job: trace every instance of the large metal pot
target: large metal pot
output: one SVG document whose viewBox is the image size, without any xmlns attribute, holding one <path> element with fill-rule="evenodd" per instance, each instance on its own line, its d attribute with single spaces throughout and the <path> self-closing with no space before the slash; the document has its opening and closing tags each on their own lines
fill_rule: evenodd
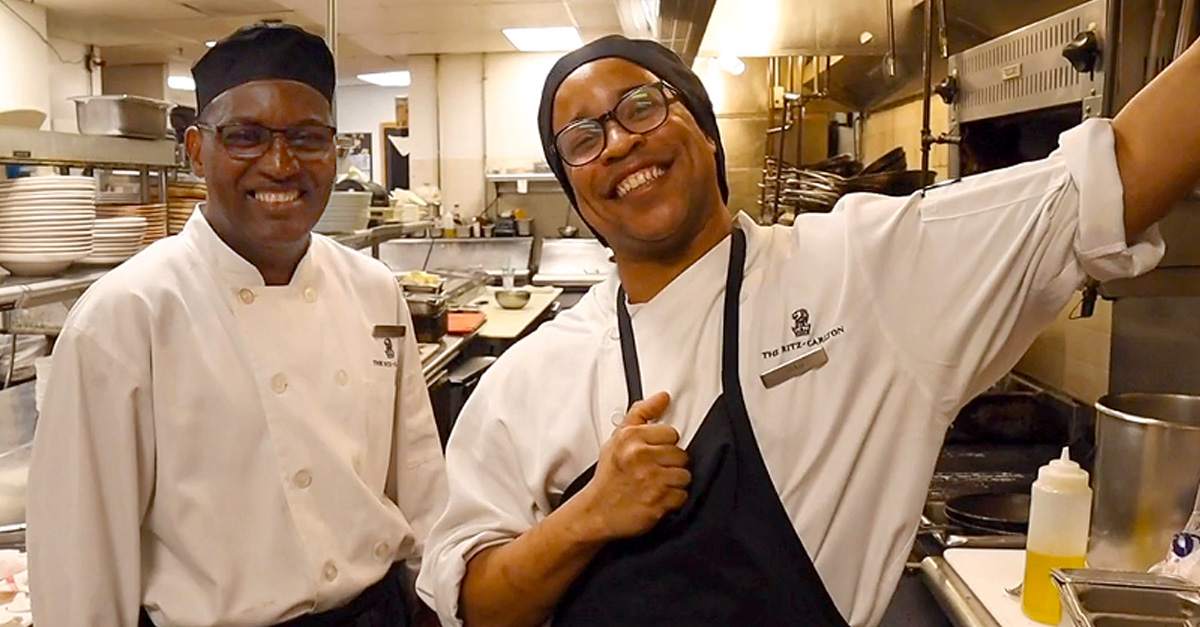
<svg viewBox="0 0 1200 627">
<path fill-rule="evenodd" d="M 1145 570 L 1165 556 L 1174 534 L 1183 529 L 1192 512 L 1200 479 L 1200 396 L 1140 393 L 1124 393 L 1104 396 L 1097 401 L 1096 455 L 1093 480 L 1094 500 L 1088 563 L 1093 568 L 1127 570 Z"/>
</svg>

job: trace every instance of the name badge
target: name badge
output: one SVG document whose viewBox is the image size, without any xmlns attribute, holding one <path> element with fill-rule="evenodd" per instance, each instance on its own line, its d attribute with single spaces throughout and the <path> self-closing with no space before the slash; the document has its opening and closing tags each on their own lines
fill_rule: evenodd
<svg viewBox="0 0 1200 627">
<path fill-rule="evenodd" d="M 403 338 L 406 334 L 406 328 L 402 325 L 376 325 L 373 329 L 372 336 L 375 338 Z"/>
<path fill-rule="evenodd" d="M 823 347 L 819 347 L 811 351 L 803 354 L 775 367 L 761 374 L 760 377 L 764 385 L 768 389 L 775 387 L 788 380 L 804 374 L 827 363 L 828 359 L 827 353 Z"/>
</svg>

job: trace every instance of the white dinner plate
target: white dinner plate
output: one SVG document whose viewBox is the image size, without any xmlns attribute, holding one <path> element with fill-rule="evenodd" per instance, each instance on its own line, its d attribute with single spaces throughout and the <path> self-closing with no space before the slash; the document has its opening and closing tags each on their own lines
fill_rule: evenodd
<svg viewBox="0 0 1200 627">
<path fill-rule="evenodd" d="M 0 209 L 0 219 L 13 218 L 27 219 L 31 218 L 76 219 L 86 219 L 90 221 L 95 219 L 96 213 L 92 210 L 85 208 L 63 207 L 54 209 L 12 208 Z"/>
<path fill-rule="evenodd" d="M 0 235 L 13 235 L 20 236 L 35 235 L 58 236 L 86 235 L 91 236 L 93 232 L 91 225 L 85 224 L 61 225 L 46 225 L 36 224 L 28 225 L 24 224 L 0 226 Z"/>
</svg>

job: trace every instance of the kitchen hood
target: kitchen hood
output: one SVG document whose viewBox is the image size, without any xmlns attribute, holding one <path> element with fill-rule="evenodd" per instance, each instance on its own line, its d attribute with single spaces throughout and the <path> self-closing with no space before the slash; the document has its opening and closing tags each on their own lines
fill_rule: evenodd
<svg viewBox="0 0 1200 627">
<path fill-rule="evenodd" d="M 701 39 L 706 29 L 716 0 L 614 0 L 623 33 L 626 37 L 655 39 L 674 51 L 689 65 L 693 62 L 700 47 Z"/>
<path fill-rule="evenodd" d="M 924 0 L 892 0 L 896 56 L 894 77 L 887 72 L 884 61 L 890 47 L 886 0 L 716 0 L 698 49 L 699 55 L 715 57 L 724 54 L 745 57 L 784 56 L 844 56 L 830 71 L 829 86 L 832 99 L 854 110 L 868 110 L 921 94 L 921 60 Z M 951 55 L 1081 3 L 1077 0 L 1006 0 L 998 3 L 975 0 L 946 0 L 948 49 Z M 944 59 L 934 66 L 936 81 L 946 72 Z M 710 0 L 697 0 L 702 5 Z"/>
</svg>

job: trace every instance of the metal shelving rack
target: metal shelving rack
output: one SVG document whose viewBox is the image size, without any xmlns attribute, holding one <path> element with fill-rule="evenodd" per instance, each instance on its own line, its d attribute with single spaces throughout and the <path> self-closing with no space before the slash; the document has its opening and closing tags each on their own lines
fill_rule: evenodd
<svg viewBox="0 0 1200 627">
<path fill-rule="evenodd" d="M 140 173 L 143 201 L 148 200 L 151 172 L 158 173 L 161 196 L 166 199 L 165 187 L 168 173 L 177 167 L 175 143 L 170 140 L 144 140 L 113 137 L 103 137 L 8 127 L 0 127 L 0 164 L 50 166 L 62 169 L 81 168 L 86 171 L 103 170 L 135 170 Z M 0 285 L 0 311 L 9 311 L 19 307 L 30 307 L 59 301 L 78 296 L 97 279 L 105 274 L 106 270 L 87 269 L 72 271 L 56 277 L 42 278 L 10 278 Z"/>
<path fill-rule="evenodd" d="M 160 185 L 164 185 L 168 174 L 177 167 L 175 144 L 172 140 L 143 140 L 112 137 L 100 137 L 24 129 L 0 127 L 0 164 L 38 165 L 65 168 L 136 170 L 142 174 L 143 196 L 148 190 L 150 174 L 154 171 L 160 175 Z M 0 312 L 52 303 L 79 296 L 95 281 L 106 273 L 106 269 L 82 269 L 69 271 L 60 276 L 44 278 L 11 277 L 0 284 Z M 379 243 L 403 236 L 431 225 L 425 222 L 409 224 L 390 224 L 332 237 L 342 244 L 355 249 L 371 248 L 377 258 Z"/>
</svg>

